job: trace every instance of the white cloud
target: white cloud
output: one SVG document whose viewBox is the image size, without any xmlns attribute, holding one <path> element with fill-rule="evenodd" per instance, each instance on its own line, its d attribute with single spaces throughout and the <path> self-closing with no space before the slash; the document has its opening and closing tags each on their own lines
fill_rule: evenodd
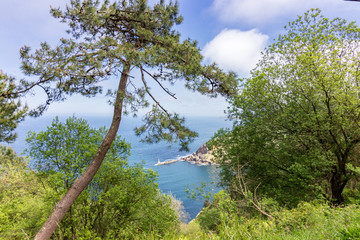
<svg viewBox="0 0 360 240">
<path fill-rule="evenodd" d="M 229 71 L 230 70 L 238 73 L 239 74 L 248 74 L 250 70 L 254 68 L 261 56 L 261 51 L 263 51 L 269 38 L 267 35 L 260 33 L 256 28 L 249 31 L 245 31 L 224 29 L 215 38 L 205 45 L 203 52 L 206 60 L 210 60 L 212 62 L 216 62 L 222 68 Z"/>
<path fill-rule="evenodd" d="M 216 14 L 219 19 L 225 22 L 234 23 L 241 21 L 250 24 L 257 24 L 266 23 L 280 17 L 294 16 L 294 14 L 301 14 L 310 8 L 331 9 L 336 11 L 340 5 L 346 7 L 347 5 L 343 3 L 345 1 L 337 0 L 288 0 L 214 0 L 211 8 Z"/>
</svg>

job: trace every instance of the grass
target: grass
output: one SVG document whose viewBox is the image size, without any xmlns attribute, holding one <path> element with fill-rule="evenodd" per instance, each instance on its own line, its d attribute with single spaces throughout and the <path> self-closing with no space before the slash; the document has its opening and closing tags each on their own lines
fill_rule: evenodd
<svg viewBox="0 0 360 240">
<path fill-rule="evenodd" d="M 325 204 L 320 204 L 302 203 L 297 208 L 290 210 L 284 209 L 274 213 L 275 220 L 269 220 L 257 217 L 251 218 L 245 218 L 234 216 L 228 216 L 226 223 L 219 226 L 217 232 L 206 231 L 202 229 L 199 224 L 195 221 L 180 226 L 180 230 L 168 232 L 165 236 L 145 235 L 138 239 L 166 239 L 193 240 L 202 239 L 207 240 L 234 239 L 238 240 L 243 239 L 280 240 L 315 240 L 324 239 L 329 240 L 333 239 L 340 240 L 360 239 L 360 206 L 356 205 L 351 205 L 341 208 L 332 208 Z"/>
</svg>

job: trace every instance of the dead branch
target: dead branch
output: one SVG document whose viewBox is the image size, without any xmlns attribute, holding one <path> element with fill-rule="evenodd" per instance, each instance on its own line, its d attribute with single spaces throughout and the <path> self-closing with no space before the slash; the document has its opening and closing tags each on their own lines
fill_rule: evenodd
<svg viewBox="0 0 360 240">
<path fill-rule="evenodd" d="M 245 199 L 245 200 L 250 201 L 253 207 L 261 214 L 271 220 L 273 217 L 263 209 L 262 209 L 261 205 L 258 200 L 256 192 L 259 187 L 262 184 L 260 183 L 258 184 L 253 193 L 254 194 L 249 194 L 250 192 L 248 188 L 247 184 L 241 171 L 243 167 L 244 166 L 238 166 L 237 171 L 236 177 L 238 185 L 234 183 L 234 187 L 236 191 L 242 195 Z"/>
</svg>

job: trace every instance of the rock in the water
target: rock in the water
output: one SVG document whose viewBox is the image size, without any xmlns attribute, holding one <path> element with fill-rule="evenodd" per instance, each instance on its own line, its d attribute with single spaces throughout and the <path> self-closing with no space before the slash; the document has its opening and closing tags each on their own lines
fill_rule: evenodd
<svg viewBox="0 0 360 240">
<path fill-rule="evenodd" d="M 192 154 L 187 156 L 185 156 L 179 159 L 180 160 L 192 163 L 204 165 L 211 165 L 215 164 L 210 160 L 212 160 L 212 156 L 211 151 L 209 151 L 206 144 L 203 144 L 198 150 Z"/>
</svg>

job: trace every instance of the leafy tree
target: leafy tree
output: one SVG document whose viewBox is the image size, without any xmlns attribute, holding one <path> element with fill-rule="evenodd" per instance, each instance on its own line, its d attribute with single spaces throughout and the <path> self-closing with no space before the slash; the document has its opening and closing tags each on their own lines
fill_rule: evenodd
<svg viewBox="0 0 360 240">
<path fill-rule="evenodd" d="M 32 53 L 29 47 L 25 46 L 21 49 L 22 68 L 25 74 L 38 77 L 36 81 L 24 81 L 16 93 L 24 93 L 39 85 L 48 96 L 46 103 L 31 113 L 36 116 L 46 109 L 47 105 L 55 101 L 62 101 L 69 95 L 76 93 L 91 97 L 103 92 L 100 82 L 116 77 L 120 77 L 119 85 L 108 91 L 109 95 L 114 97 L 114 112 L 112 124 L 90 166 L 76 181 L 73 186 L 55 208 L 53 213 L 40 231 L 36 239 L 48 239 L 69 208 L 82 191 L 89 183 L 99 168 L 110 146 L 116 135 L 124 107 L 126 113 L 135 113 L 139 108 L 149 106 L 148 96 L 154 103 L 152 109 L 144 118 L 145 124 L 137 129 L 136 134 L 147 134 L 143 140 L 150 143 L 157 142 L 163 140 L 170 142 L 179 142 L 183 150 L 187 149 L 187 144 L 198 135 L 184 126 L 184 119 L 177 114 L 170 114 L 151 93 L 148 81 L 153 81 L 172 97 L 176 97 L 163 83 L 173 84 L 177 80 L 183 80 L 187 88 L 213 97 L 219 94 L 226 96 L 233 93 L 236 87 L 235 74 L 224 74 L 214 65 L 205 66 L 201 65 L 202 57 L 196 43 L 189 39 L 181 42 L 179 33 L 173 29 L 173 25 L 181 23 L 182 18 L 178 13 L 178 7 L 176 3 L 166 4 L 163 0 L 151 7 L 147 6 L 147 1 L 141 0 L 123 0 L 112 3 L 108 1 L 82 0 L 72 0 L 64 11 L 53 8 L 51 12 L 53 16 L 69 24 L 69 32 L 73 37 L 67 39 L 63 38 L 58 46 L 52 48 L 46 43 L 42 43 L 41 48 Z M 141 77 L 130 79 L 130 73 L 136 70 Z"/>
<path fill-rule="evenodd" d="M 141 164 L 129 166 L 126 159 L 129 154 L 130 146 L 117 136 L 111 146 L 102 165 L 92 181 L 75 202 L 59 226 L 54 237 L 61 239 L 66 238 L 77 239 L 81 238 L 120 239 L 126 239 L 131 238 L 141 232 L 150 232 L 162 235 L 170 228 L 176 227 L 178 222 L 176 213 L 171 206 L 172 202 L 170 197 L 160 194 L 156 183 L 158 174 L 151 170 L 145 170 Z M 33 160 L 34 165 L 43 179 L 47 179 L 46 184 L 53 189 L 52 204 L 60 199 L 71 186 L 77 177 L 81 175 L 96 153 L 98 146 L 106 134 L 106 128 L 92 129 L 85 120 L 72 117 L 62 123 L 56 118 L 46 130 L 38 133 L 30 132 L 27 138 L 27 142 L 29 146 L 28 151 Z"/>
<path fill-rule="evenodd" d="M 48 176 L 54 174 L 58 174 L 63 181 L 56 183 L 55 188 L 69 189 L 90 163 L 97 150 L 97 146 L 100 145 L 102 140 L 106 134 L 106 128 L 94 129 L 90 127 L 86 120 L 73 117 L 69 118 L 63 123 L 56 117 L 47 129 L 38 133 L 33 132 L 29 132 L 26 141 L 28 145 L 27 153 L 33 160 L 33 164 L 39 173 Z M 114 140 L 107 155 L 107 160 L 114 159 L 125 159 L 129 154 L 130 146 L 118 136 Z"/>
<path fill-rule="evenodd" d="M 258 194 L 265 194 L 293 207 L 297 202 L 323 196 L 335 204 L 343 203 L 343 191 L 349 181 L 355 177 L 359 168 L 358 150 L 360 139 L 360 97 L 359 79 L 360 51 L 359 47 L 360 29 L 354 24 L 338 18 L 331 20 L 322 16 L 319 10 L 310 10 L 285 27 L 286 34 L 279 36 L 278 40 L 267 48 L 252 75 L 244 84 L 241 93 L 232 99 L 232 106 L 228 116 L 236 121 L 232 130 L 219 132 L 215 143 L 219 145 L 218 154 L 223 164 L 223 181 L 231 185 L 238 174 L 243 175 L 252 191 L 256 189 Z"/>
<path fill-rule="evenodd" d="M 24 118 L 27 108 L 22 106 L 20 101 L 15 101 L 18 95 L 13 93 L 15 89 L 14 79 L 2 73 L 0 69 L 0 142 L 11 142 L 15 140 L 16 134 L 12 132 L 17 126 L 17 124 Z"/>
</svg>

